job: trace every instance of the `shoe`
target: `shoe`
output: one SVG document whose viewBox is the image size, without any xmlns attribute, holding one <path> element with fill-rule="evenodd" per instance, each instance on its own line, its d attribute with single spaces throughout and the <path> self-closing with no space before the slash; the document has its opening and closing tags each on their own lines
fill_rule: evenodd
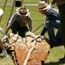
<svg viewBox="0 0 65 65">
<path fill-rule="evenodd" d="M 8 57 L 7 52 L 6 50 L 2 50 L 4 57 Z"/>
<path fill-rule="evenodd" d="M 50 40 L 49 42 L 52 49 L 55 45 L 56 43 L 56 41 L 52 41 Z"/>
</svg>

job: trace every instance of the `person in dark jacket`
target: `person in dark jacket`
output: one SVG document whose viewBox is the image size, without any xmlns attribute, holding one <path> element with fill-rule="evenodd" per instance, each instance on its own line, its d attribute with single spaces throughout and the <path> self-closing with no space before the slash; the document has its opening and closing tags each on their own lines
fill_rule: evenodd
<svg viewBox="0 0 65 65">
<path fill-rule="evenodd" d="M 41 33 L 41 35 L 44 35 L 47 30 L 48 32 L 50 42 L 51 46 L 54 42 L 55 43 L 60 40 L 62 40 L 61 36 L 60 25 L 60 17 L 58 13 L 57 14 L 58 10 L 51 9 L 45 8 L 49 5 L 43 1 L 40 1 L 38 5 L 39 12 L 44 15 L 46 16 L 45 26 L 44 27 Z M 54 28 L 58 29 L 58 31 L 56 32 L 56 36 L 54 32 Z"/>
<path fill-rule="evenodd" d="M 3 40 L 7 37 L 7 33 L 11 27 L 12 33 L 17 34 L 17 32 L 19 36 L 24 37 L 25 37 L 26 32 L 29 31 L 33 32 L 32 23 L 31 16 L 30 18 L 30 13 L 28 9 L 26 7 L 22 6 L 22 7 L 16 9 L 16 13 L 14 13 L 14 14 L 8 22 L 8 24 L 5 30 L 5 33 L 2 39 Z M 28 27 L 27 26 L 28 23 Z M 27 28 L 29 27 L 29 29 Z"/>
</svg>

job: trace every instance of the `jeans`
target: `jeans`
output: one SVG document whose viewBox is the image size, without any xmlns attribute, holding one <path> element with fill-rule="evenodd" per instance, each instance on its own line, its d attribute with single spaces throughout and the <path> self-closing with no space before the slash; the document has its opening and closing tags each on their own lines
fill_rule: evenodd
<svg viewBox="0 0 65 65">
<path fill-rule="evenodd" d="M 53 42 L 54 41 L 59 39 L 60 40 L 61 39 L 61 35 L 60 26 L 60 20 L 48 20 L 45 22 L 45 26 L 47 29 L 49 37 L 49 40 Z M 56 36 L 54 32 L 54 28 L 58 29 L 58 31 L 56 32 Z"/>
</svg>

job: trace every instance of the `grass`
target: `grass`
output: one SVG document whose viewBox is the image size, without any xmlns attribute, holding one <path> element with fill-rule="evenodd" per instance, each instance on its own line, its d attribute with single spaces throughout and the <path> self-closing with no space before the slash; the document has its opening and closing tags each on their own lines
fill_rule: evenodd
<svg viewBox="0 0 65 65">
<path fill-rule="evenodd" d="M 10 55 L 8 55 L 8 58 L 1 57 L 4 55 L 1 53 L 0 54 L 0 65 L 14 65 L 14 64 Z"/>
<path fill-rule="evenodd" d="M 41 0 L 23 0 L 23 3 L 26 4 L 36 4 Z M 7 0 L 7 3 L 12 3 L 14 1 L 12 0 Z M 5 1 L 6 0 L 1 0 L 0 3 L 4 3 Z M 48 0 L 51 2 L 53 0 Z M 22 1 L 20 0 L 15 0 L 18 1 Z"/>
<path fill-rule="evenodd" d="M 27 4 L 35 4 L 39 2 L 41 0 L 23 0 L 24 2 L 22 3 Z M 12 3 L 14 1 L 12 0 L 7 0 L 7 3 Z M 4 3 L 5 1 L 6 0 L 1 0 L 0 3 Z M 22 1 L 20 0 L 15 0 L 18 1 Z"/>
<path fill-rule="evenodd" d="M 47 60 L 46 60 L 44 65 L 65 65 L 65 62 L 61 61 L 58 60 L 64 56 L 63 53 L 64 55 L 64 49 L 63 45 L 58 45 L 60 46 L 57 46 L 53 48 L 50 49 L 50 52 L 48 56 Z M 27 6 L 27 9 L 28 7 L 31 13 L 31 15 L 33 26 L 33 28 L 35 31 L 36 29 L 35 34 L 39 34 L 41 31 L 44 25 L 41 26 L 41 23 L 42 25 L 45 20 L 45 16 L 41 15 L 38 11 L 38 10 L 37 6 Z M 4 13 L 0 26 L 0 28 L 1 26 L 4 30 L 8 19 L 8 18 L 11 7 L 9 6 L 7 6 Z M 14 65 L 14 64 L 10 55 L 9 53 L 8 55 L 9 57 L 8 58 L 4 58 L 2 57 L 3 55 L 4 54 L 0 53 L 0 65 Z M 15 6 L 13 13 L 15 12 L 16 8 Z M 45 36 L 48 37 L 47 33 L 46 32 Z M 1 0 L 0 2 L 3 2 L 5 0 Z M 31 2 L 28 2 L 28 3 L 32 2 L 33 0 L 29 0 Z M 40 0 L 38 0 L 37 1 L 35 0 L 34 0 L 35 1 L 36 1 L 36 3 Z M 2 34 L 0 34 L 0 37 L 2 37 Z M 40 27 L 38 30 L 36 30 L 37 28 Z M 3 7 L 1 6 L 0 6 L 1 9 Z M 11 0 L 8 1 L 11 2 L 9 1 L 13 2 Z M 10 29 L 9 34 L 11 31 Z M 28 1 L 26 0 L 26 2 Z M 60 44 L 60 43 L 59 42 L 59 44 Z"/>
</svg>

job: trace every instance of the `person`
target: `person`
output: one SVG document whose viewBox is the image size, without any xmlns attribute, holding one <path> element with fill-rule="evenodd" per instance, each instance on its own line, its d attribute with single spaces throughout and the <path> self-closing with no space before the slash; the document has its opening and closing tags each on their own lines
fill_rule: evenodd
<svg viewBox="0 0 65 65">
<path fill-rule="evenodd" d="M 46 7 L 50 9 L 55 6 L 56 3 L 57 5 L 59 10 L 60 18 L 61 23 L 60 21 L 61 25 L 61 33 L 63 41 L 64 47 L 64 58 L 60 59 L 62 60 L 65 60 L 65 29 L 64 31 L 65 25 L 65 21 L 64 23 L 65 19 L 65 8 L 64 10 L 65 6 L 65 0 L 53 0 L 52 3 L 51 3 Z"/>
<path fill-rule="evenodd" d="M 3 44 L 2 43 L 1 39 L 0 42 L 0 46 L 4 55 L 4 57 L 8 57 L 7 52 Z M 3 11 L 0 7 L 0 17 L 3 13 Z M 1 31 L 4 35 L 4 32 L 0 26 L 0 33 Z"/>
<path fill-rule="evenodd" d="M 46 17 L 45 25 L 40 35 L 44 35 L 46 31 L 48 31 L 49 39 L 51 46 L 58 41 L 62 40 L 61 36 L 60 25 L 60 17 L 58 13 L 57 14 L 58 10 L 56 13 L 56 9 L 51 9 L 45 8 L 49 5 L 43 1 L 40 1 L 38 5 L 39 12 L 43 15 L 47 16 Z M 58 33 L 57 31 L 56 35 L 55 37 L 54 28 L 58 29 Z"/>
<path fill-rule="evenodd" d="M 63 58 L 65 61 L 65 29 L 64 31 L 65 25 L 65 0 L 53 0 L 50 6 L 49 4 L 49 7 L 52 8 L 56 3 L 59 9 L 60 16 L 61 24 L 61 32 L 63 41 L 64 47 L 64 58 Z"/>
<path fill-rule="evenodd" d="M 27 26 L 26 26 L 28 22 L 29 29 L 32 33 L 33 31 L 32 24 L 32 20 L 31 19 L 29 10 L 25 7 L 24 6 L 16 9 L 16 13 L 14 13 L 14 14 L 8 22 L 8 24 L 5 30 L 5 33 L 2 39 L 3 41 L 7 36 L 6 37 L 7 33 L 11 27 L 12 33 L 17 34 L 18 32 L 18 35 L 22 36 L 20 37 L 25 37 L 25 34 L 28 30 Z"/>
</svg>

